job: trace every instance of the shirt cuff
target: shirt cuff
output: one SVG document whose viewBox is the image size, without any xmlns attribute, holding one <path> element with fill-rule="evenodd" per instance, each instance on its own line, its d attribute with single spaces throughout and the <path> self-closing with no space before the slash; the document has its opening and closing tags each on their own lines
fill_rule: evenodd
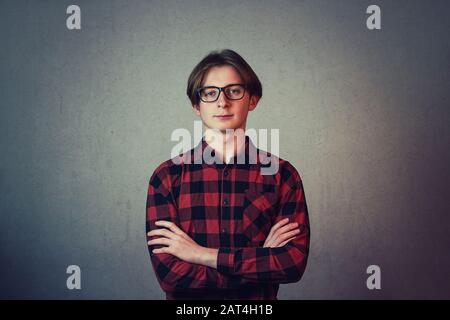
<svg viewBox="0 0 450 320">
<path fill-rule="evenodd" d="M 235 255 L 231 248 L 219 248 L 217 262 L 217 271 L 221 273 L 230 274 L 234 274 L 235 259 Z"/>
</svg>

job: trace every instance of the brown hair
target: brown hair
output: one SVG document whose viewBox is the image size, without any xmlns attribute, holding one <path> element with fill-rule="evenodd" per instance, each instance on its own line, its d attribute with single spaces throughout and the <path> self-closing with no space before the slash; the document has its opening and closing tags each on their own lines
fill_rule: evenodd
<svg viewBox="0 0 450 320">
<path fill-rule="evenodd" d="M 239 74 L 251 96 L 262 97 L 262 85 L 254 71 L 250 66 L 239 54 L 232 50 L 228 49 L 225 49 L 220 51 L 212 51 L 197 64 L 191 73 L 188 79 L 187 90 L 186 92 L 193 106 L 199 104 L 200 100 L 197 91 L 202 85 L 205 75 L 212 67 L 228 65 L 234 67 Z"/>
</svg>

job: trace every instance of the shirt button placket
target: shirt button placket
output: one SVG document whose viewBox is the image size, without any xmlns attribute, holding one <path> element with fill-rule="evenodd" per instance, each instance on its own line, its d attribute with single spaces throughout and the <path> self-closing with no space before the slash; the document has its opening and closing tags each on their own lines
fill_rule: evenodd
<svg viewBox="0 0 450 320">
<path fill-rule="evenodd" d="M 221 232 L 223 236 L 224 234 L 225 236 L 226 230 L 226 228 L 224 226 L 224 222 L 222 222 Z M 230 203 L 229 202 L 228 198 L 224 198 L 223 202 L 221 203 L 225 206 L 226 206 Z"/>
<path fill-rule="evenodd" d="M 229 200 L 226 195 L 222 201 L 222 205 L 227 206 L 228 206 L 229 202 Z M 226 229 L 224 226 L 224 225 L 223 221 L 222 224 L 221 230 L 220 230 L 222 235 L 225 235 L 227 230 Z M 223 176 L 224 178 L 228 176 L 229 170 L 225 168 L 223 171 Z"/>
<path fill-rule="evenodd" d="M 231 190 L 227 189 L 224 189 L 224 183 L 231 184 L 226 181 L 229 181 L 231 177 L 230 174 L 231 167 L 229 165 L 225 165 L 222 169 L 221 179 L 222 181 L 222 193 L 221 195 L 222 199 L 221 203 L 222 209 L 222 213 L 220 223 L 220 242 L 227 246 L 231 245 L 230 238 L 230 220 L 231 208 L 230 206 L 231 202 L 230 195 Z"/>
</svg>

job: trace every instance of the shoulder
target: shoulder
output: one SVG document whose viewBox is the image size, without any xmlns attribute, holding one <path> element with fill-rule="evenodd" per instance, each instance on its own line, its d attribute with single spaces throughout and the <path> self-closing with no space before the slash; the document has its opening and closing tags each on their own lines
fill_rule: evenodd
<svg viewBox="0 0 450 320">
<path fill-rule="evenodd" d="M 277 180 L 279 180 L 280 185 L 285 184 L 289 186 L 294 189 L 301 183 L 301 176 L 299 172 L 295 166 L 291 162 L 287 160 L 272 154 L 268 153 L 271 160 L 270 165 L 274 166 L 274 163 L 276 163 L 278 167 L 277 174 Z"/>
<path fill-rule="evenodd" d="M 151 175 L 150 179 L 150 183 L 156 185 L 163 184 L 166 188 L 170 188 L 174 186 L 176 182 L 180 180 L 182 172 L 182 167 L 183 163 L 180 159 L 180 155 L 167 160 L 166 160 L 158 165 Z"/>
<path fill-rule="evenodd" d="M 299 172 L 293 164 L 289 161 L 284 159 L 279 158 L 279 169 L 277 177 L 277 181 L 281 198 L 286 199 L 285 197 L 289 197 L 301 194 L 303 193 L 303 184 L 302 179 Z"/>
<path fill-rule="evenodd" d="M 293 180 L 297 181 L 301 181 L 301 177 L 299 172 L 294 165 L 290 162 L 286 160 L 282 160 L 281 162 L 280 160 L 280 174 L 283 181 Z"/>
<path fill-rule="evenodd" d="M 267 151 L 261 149 L 257 149 L 259 157 L 258 161 L 262 169 L 267 169 L 265 179 L 275 180 L 278 185 L 287 185 L 294 189 L 301 183 L 301 177 L 299 172 L 293 164 L 289 161 L 274 154 Z"/>
<path fill-rule="evenodd" d="M 286 178 L 291 175 L 293 175 L 300 178 L 300 174 L 293 164 L 287 160 L 265 150 L 257 149 L 259 156 L 259 163 L 264 167 L 275 166 L 278 168 L 277 173 L 281 175 L 282 177 Z"/>
</svg>

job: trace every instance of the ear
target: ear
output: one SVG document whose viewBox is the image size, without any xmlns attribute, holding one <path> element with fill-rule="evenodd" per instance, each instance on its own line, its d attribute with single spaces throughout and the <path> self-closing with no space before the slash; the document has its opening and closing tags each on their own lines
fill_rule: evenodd
<svg viewBox="0 0 450 320">
<path fill-rule="evenodd" d="M 252 96 L 250 97 L 249 106 L 249 111 L 251 111 L 255 109 L 261 97 L 256 96 Z"/>
<path fill-rule="evenodd" d="M 194 108 L 192 108 L 195 113 L 199 116 L 200 116 L 200 109 L 199 105 L 196 104 L 196 105 L 191 106 Z"/>
</svg>

